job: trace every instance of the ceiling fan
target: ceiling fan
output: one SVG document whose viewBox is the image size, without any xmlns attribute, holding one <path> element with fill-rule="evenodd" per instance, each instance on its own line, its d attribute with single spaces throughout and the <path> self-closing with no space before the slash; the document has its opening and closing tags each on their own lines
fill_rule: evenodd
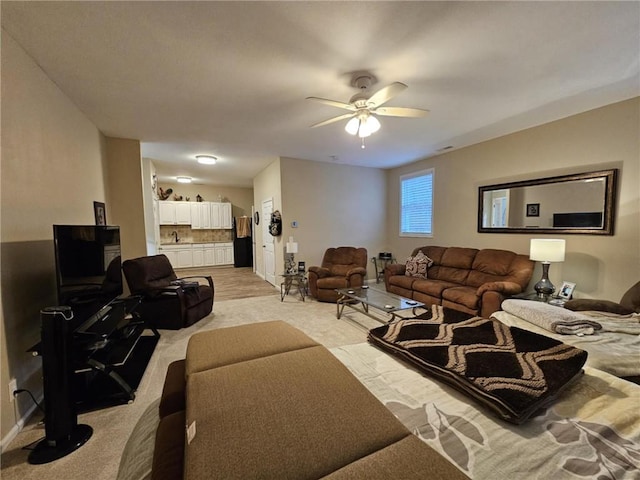
<svg viewBox="0 0 640 480">
<path fill-rule="evenodd" d="M 380 123 L 376 116 L 406 117 L 415 118 L 424 117 L 429 111 L 424 109 L 401 107 L 383 107 L 384 104 L 408 88 L 404 83 L 396 82 L 382 88 L 374 93 L 370 91 L 371 87 L 375 82 L 374 76 L 366 72 L 359 72 L 354 75 L 351 84 L 361 91 L 352 96 L 348 103 L 316 97 L 307 97 L 307 99 L 319 102 L 328 105 L 349 110 L 349 112 L 312 125 L 311 128 L 319 127 L 350 118 L 344 129 L 351 135 L 358 135 L 362 140 L 362 148 L 364 148 L 364 139 L 380 129 Z"/>
</svg>

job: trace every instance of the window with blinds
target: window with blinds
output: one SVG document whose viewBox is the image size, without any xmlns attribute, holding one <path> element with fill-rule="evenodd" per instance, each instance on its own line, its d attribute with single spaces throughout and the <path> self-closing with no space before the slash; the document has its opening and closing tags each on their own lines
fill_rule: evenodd
<svg viewBox="0 0 640 480">
<path fill-rule="evenodd" d="M 434 169 L 430 169 L 410 174 L 400 176 L 400 236 L 432 236 L 433 192 L 433 187 Z"/>
</svg>

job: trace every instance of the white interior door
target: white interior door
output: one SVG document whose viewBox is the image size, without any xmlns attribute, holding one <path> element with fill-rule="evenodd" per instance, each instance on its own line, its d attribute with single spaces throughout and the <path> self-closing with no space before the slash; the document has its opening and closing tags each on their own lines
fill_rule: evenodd
<svg viewBox="0 0 640 480">
<path fill-rule="evenodd" d="M 275 286 L 276 285 L 275 266 L 275 252 L 274 237 L 269 232 L 269 226 L 271 215 L 273 211 L 273 199 L 269 199 L 262 202 L 262 224 L 263 254 L 264 266 L 265 280 Z"/>
</svg>

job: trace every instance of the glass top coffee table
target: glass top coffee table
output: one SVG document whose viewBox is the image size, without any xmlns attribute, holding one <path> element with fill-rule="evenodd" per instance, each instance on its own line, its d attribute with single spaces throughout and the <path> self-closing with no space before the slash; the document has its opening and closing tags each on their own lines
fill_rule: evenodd
<svg viewBox="0 0 640 480">
<path fill-rule="evenodd" d="M 381 322 L 381 320 L 369 314 L 369 307 L 376 309 L 391 315 L 391 317 L 386 323 L 394 321 L 396 317 L 402 318 L 396 313 L 405 310 L 412 309 L 414 316 L 416 308 L 425 307 L 424 303 L 419 302 L 387 292 L 369 288 L 366 286 L 356 288 L 335 289 L 339 296 L 336 302 L 337 308 L 337 319 L 340 319 L 345 305 L 354 306 L 354 304 L 361 303 L 364 309 L 364 313 Z"/>
</svg>

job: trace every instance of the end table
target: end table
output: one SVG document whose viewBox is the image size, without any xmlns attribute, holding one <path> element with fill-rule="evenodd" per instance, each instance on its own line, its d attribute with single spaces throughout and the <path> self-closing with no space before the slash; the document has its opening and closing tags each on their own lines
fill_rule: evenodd
<svg viewBox="0 0 640 480">
<path fill-rule="evenodd" d="M 281 274 L 283 281 L 280 286 L 281 290 L 281 303 L 284 299 L 284 297 L 288 295 L 292 286 L 295 286 L 299 293 L 302 301 L 305 301 L 305 298 L 308 294 L 308 287 L 306 275 L 306 272 L 302 271 L 291 273 L 286 273 Z"/>
</svg>

